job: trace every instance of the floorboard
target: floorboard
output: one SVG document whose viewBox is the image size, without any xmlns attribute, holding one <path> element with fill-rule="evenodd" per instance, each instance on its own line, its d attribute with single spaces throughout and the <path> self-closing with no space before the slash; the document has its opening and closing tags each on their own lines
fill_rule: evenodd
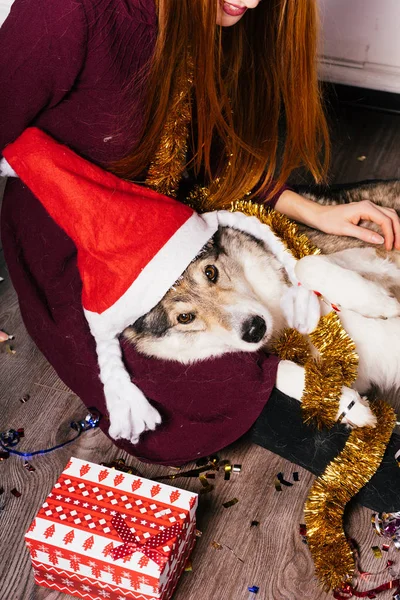
<svg viewBox="0 0 400 600">
<path fill-rule="evenodd" d="M 310 474 L 261 448 L 239 442 L 220 453 L 220 457 L 242 465 L 242 472 L 225 481 L 221 473 L 217 479 L 214 491 L 199 498 L 198 527 L 204 534 L 197 541 L 193 556 L 193 571 L 183 574 L 173 600 L 250 600 L 248 586 L 257 585 L 260 589 L 257 600 L 328 600 L 332 595 L 321 590 L 314 578 L 313 564 L 308 549 L 299 535 L 299 525 L 303 520 L 303 506 L 313 479 Z M 9 354 L 2 343 L 0 350 L 0 432 L 12 427 L 25 429 L 25 437 L 20 449 L 44 448 L 63 441 L 70 435 L 69 422 L 84 416 L 86 412 L 80 401 L 60 380 L 29 338 L 20 317 L 17 301 L 0 250 L 0 275 L 5 279 L 0 285 L 0 328 L 16 336 L 12 344 L 17 353 Z M 167 468 L 145 465 L 117 450 L 101 431 L 94 430 L 85 434 L 70 446 L 31 461 L 36 470 L 32 473 L 27 471 L 18 457 L 11 457 L 0 464 L 0 486 L 5 490 L 0 496 L 0 597 L 6 600 L 66 600 L 72 597 L 34 586 L 28 553 L 22 536 L 71 455 L 95 462 L 108 461 L 117 457 L 125 457 L 130 464 L 135 465 L 149 478 L 170 472 Z M 337 104 L 334 98 L 330 98 L 330 119 L 333 136 L 331 182 L 345 182 L 374 178 L 400 177 L 400 116 Z M 360 543 L 364 570 L 380 571 L 388 558 L 400 563 L 400 557 L 393 548 L 380 559 L 374 557 L 370 546 L 381 545 L 382 540 L 374 535 L 370 522 L 371 512 L 355 505 L 350 512 L 348 522 L 349 531 Z M 280 470 L 289 479 L 294 471 L 299 471 L 299 481 L 281 492 L 275 491 L 274 478 Z M 176 486 L 199 492 L 201 485 L 197 479 L 176 479 Z M 228 509 L 222 508 L 222 503 L 234 497 L 240 499 L 236 505 Z M 310 181 L 307 176 L 299 171 L 294 178 L 299 182 Z M 371 583 L 387 581 L 387 573 L 367 581 Z M 23 494 L 18 499 L 9 492 L 15 487 Z M 392 598 L 393 593 L 389 591 L 379 596 L 384 600 Z M 26 403 L 21 403 L 20 398 L 28 393 L 31 397 Z M 258 527 L 250 527 L 253 520 L 259 521 Z M 213 548 L 213 541 L 221 545 L 220 549 Z"/>
</svg>

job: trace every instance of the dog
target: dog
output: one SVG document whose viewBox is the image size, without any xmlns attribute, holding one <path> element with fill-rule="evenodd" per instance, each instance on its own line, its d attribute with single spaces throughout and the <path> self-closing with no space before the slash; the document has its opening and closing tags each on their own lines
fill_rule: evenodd
<svg viewBox="0 0 400 600">
<path fill-rule="evenodd" d="M 377 421 L 364 396 L 373 385 L 384 391 L 400 389 L 400 252 L 394 250 L 387 252 L 381 247 L 352 238 L 329 235 L 303 226 L 299 227 L 320 250 L 322 254 L 308 256 L 298 261 L 295 268 L 295 275 L 301 284 L 300 288 L 294 287 L 281 263 L 260 240 L 233 228 L 220 228 L 161 301 L 148 313 L 140 318 L 122 333 L 144 355 L 188 363 L 222 355 L 227 352 L 269 350 L 274 339 L 285 327 L 294 326 L 303 333 L 310 333 L 317 323 L 320 315 L 329 312 L 332 303 L 340 309 L 338 313 L 343 326 L 355 343 L 359 359 L 358 377 L 352 388 L 343 387 L 337 417 L 345 415 L 342 421 L 352 427 L 375 426 Z M 364 201 L 370 201 L 400 214 L 400 181 L 369 182 L 332 189 L 297 190 L 305 197 L 325 205 Z M 304 367 L 282 359 L 278 368 L 276 387 L 284 393 L 301 401 L 305 379 Z M 364 226 L 379 231 L 374 224 L 365 221 Z M 312 290 L 317 291 L 327 302 L 321 302 Z"/>
</svg>

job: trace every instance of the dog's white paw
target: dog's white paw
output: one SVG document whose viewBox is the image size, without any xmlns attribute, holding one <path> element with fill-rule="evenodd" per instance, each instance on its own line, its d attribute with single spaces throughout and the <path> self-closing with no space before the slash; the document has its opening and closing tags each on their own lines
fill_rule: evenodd
<svg viewBox="0 0 400 600">
<path fill-rule="evenodd" d="M 400 303 L 383 287 L 372 281 L 367 279 L 357 272 L 334 263 L 329 257 L 315 255 L 304 257 L 296 263 L 295 273 L 299 281 L 308 289 L 317 291 L 322 294 L 326 301 L 338 305 L 343 309 L 350 310 L 368 318 L 379 318 L 388 319 L 400 316 Z"/>
<path fill-rule="evenodd" d="M 282 297 L 281 302 L 281 307 L 283 311 L 289 327 L 293 327 L 303 334 L 309 334 L 316 328 L 321 315 L 320 302 L 315 293 L 301 286 L 288 288 Z"/>
<path fill-rule="evenodd" d="M 114 439 L 126 439 L 134 444 L 138 443 L 141 434 L 148 430 L 153 431 L 161 422 L 161 417 L 157 410 L 153 407 L 141 392 L 132 384 L 132 389 L 128 390 L 124 387 L 125 392 L 110 398 L 110 393 L 106 394 L 110 420 L 109 435 Z"/>
<path fill-rule="evenodd" d="M 395 297 L 391 296 L 389 292 L 382 288 L 376 299 L 376 303 L 374 307 L 376 311 L 371 311 L 370 308 L 368 312 L 373 314 L 365 315 L 367 316 L 386 319 L 395 318 L 400 316 L 400 305 L 398 301 Z"/>
<path fill-rule="evenodd" d="M 339 420 L 340 415 L 344 414 L 344 416 L 340 421 L 352 427 L 376 427 L 377 421 L 376 417 L 370 407 L 366 397 L 362 397 L 356 390 L 347 387 L 343 387 L 342 390 L 337 417 Z"/>
</svg>

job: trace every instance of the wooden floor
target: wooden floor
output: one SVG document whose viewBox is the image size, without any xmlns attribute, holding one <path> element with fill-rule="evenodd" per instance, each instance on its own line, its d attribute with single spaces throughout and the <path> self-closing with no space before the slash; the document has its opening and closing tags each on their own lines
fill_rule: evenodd
<svg viewBox="0 0 400 600">
<path fill-rule="evenodd" d="M 225 481 L 221 474 L 216 481 L 214 491 L 199 498 L 198 527 L 204 534 L 197 541 L 193 556 L 193 571 L 183 575 L 173 598 L 180 600 L 324 600 L 333 596 L 321 590 L 313 576 L 313 564 L 308 551 L 299 534 L 299 524 L 303 522 L 302 509 L 313 479 L 309 473 L 260 448 L 239 443 L 220 453 L 220 457 L 242 465 L 242 472 Z M 117 457 L 123 457 L 150 478 L 170 471 L 166 468 L 144 465 L 116 449 L 100 430 L 92 430 L 68 447 L 32 460 L 36 471 L 28 473 L 19 457 L 11 457 L 0 464 L 0 508 L 0 598 L 6 600 L 60 600 L 72 598 L 34 585 L 29 556 L 24 544 L 23 535 L 71 455 L 95 462 L 109 461 Z M 0 328 L 16 336 L 13 344 L 16 354 L 7 353 L 2 343 L 0 350 L 0 431 L 23 427 L 26 435 L 20 450 L 40 449 L 65 441 L 71 420 L 83 418 L 86 412 L 80 401 L 60 380 L 29 338 L 22 323 L 15 294 L 9 280 L 3 258 L 0 253 L 0 274 L 5 280 L 0 285 Z M 345 107 L 339 115 L 331 118 L 334 142 L 331 180 L 345 182 L 371 178 L 400 177 L 400 116 Z M 382 544 L 382 540 L 373 534 L 370 523 L 371 511 L 355 506 L 349 517 L 348 530 L 360 543 L 364 570 L 380 571 L 389 557 L 400 564 L 400 554 L 392 549 L 380 559 L 374 557 L 371 546 Z M 299 482 L 281 492 L 275 490 L 274 479 L 279 470 L 290 480 L 294 471 L 299 471 Z M 198 491 L 202 488 L 198 479 L 176 480 L 176 486 Z M 367 581 L 367 585 L 384 582 L 389 578 L 386 572 Z M 235 497 L 240 501 L 229 509 L 222 508 L 222 503 Z M 256 585 L 260 588 L 257 596 L 250 594 L 246 588 Z M 9 492 L 14 488 L 22 493 L 18 499 Z M 386 600 L 393 597 L 389 591 L 378 597 Z M 29 401 L 23 404 L 19 399 L 26 394 L 30 395 Z M 260 526 L 250 527 L 252 520 L 258 521 Z M 213 548 L 213 541 L 221 545 L 220 549 Z"/>
</svg>

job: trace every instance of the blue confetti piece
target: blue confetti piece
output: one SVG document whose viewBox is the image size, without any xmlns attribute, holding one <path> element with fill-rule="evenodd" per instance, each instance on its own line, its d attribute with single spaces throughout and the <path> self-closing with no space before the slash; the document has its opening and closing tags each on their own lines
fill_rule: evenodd
<svg viewBox="0 0 400 600">
<path fill-rule="evenodd" d="M 252 593 L 257 594 L 259 590 L 259 587 L 255 586 L 250 586 L 252 587 L 248 587 L 248 591 Z"/>
</svg>

